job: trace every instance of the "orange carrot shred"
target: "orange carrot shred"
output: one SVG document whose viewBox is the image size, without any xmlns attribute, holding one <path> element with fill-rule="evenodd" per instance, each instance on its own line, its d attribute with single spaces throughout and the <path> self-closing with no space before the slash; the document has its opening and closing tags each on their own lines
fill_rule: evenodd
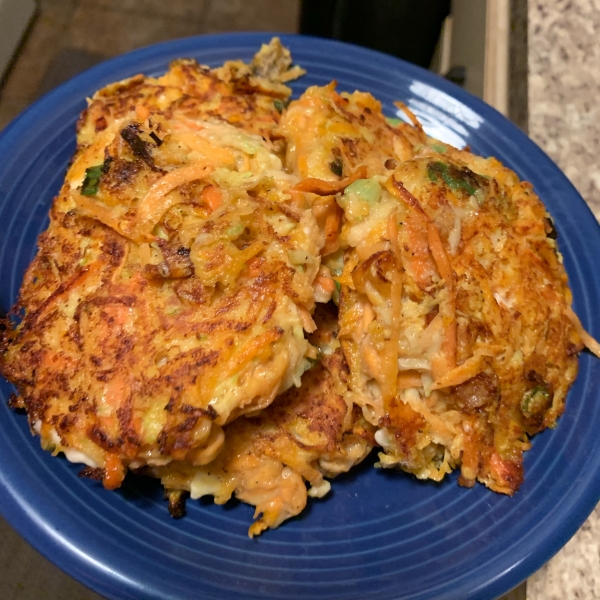
<svg viewBox="0 0 600 600">
<path fill-rule="evenodd" d="M 332 182 L 314 178 L 307 178 L 297 184 L 294 188 L 295 191 L 310 192 L 319 195 L 325 196 L 332 195 L 342 191 L 352 183 L 359 179 L 363 179 L 367 177 L 367 168 L 364 166 L 360 166 L 353 174 L 346 178 L 339 181 Z"/>
<path fill-rule="evenodd" d="M 211 212 L 217 209 L 221 206 L 223 199 L 221 191 L 215 186 L 209 185 L 202 190 L 201 198 L 207 205 L 210 208 Z"/>
<path fill-rule="evenodd" d="M 121 484 L 125 475 L 125 468 L 119 456 L 113 453 L 107 453 L 105 461 L 105 474 L 103 480 L 103 484 L 106 489 L 117 489 Z"/>
<path fill-rule="evenodd" d="M 319 285 L 323 290 L 330 293 L 334 291 L 335 287 L 335 283 L 333 279 L 324 275 L 320 275 L 315 279 L 315 283 Z"/>
<path fill-rule="evenodd" d="M 252 277 L 258 277 L 261 273 L 261 267 L 264 261 L 264 259 L 258 257 L 254 257 L 247 262 L 249 275 Z"/>
</svg>

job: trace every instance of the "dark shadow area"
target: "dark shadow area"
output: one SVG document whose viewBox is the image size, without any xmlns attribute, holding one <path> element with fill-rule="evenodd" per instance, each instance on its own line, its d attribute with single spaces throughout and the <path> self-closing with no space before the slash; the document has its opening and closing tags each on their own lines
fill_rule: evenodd
<svg viewBox="0 0 600 600">
<path fill-rule="evenodd" d="M 440 33 L 443 21 L 450 13 L 450 0 L 360 0 L 303 0 L 300 23 L 300 33 L 346 41 L 390 54 L 425 68 L 429 68 Z"/>
<path fill-rule="evenodd" d="M 80 73 L 102 62 L 106 57 L 102 55 L 75 48 L 65 48 L 60 51 L 50 64 L 43 77 L 38 90 L 38 96 L 41 96 Z"/>
</svg>

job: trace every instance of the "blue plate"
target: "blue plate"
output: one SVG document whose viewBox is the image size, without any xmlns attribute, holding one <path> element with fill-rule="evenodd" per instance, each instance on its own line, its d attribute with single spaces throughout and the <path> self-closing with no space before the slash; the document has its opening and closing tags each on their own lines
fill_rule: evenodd
<svg viewBox="0 0 600 600">
<path fill-rule="evenodd" d="M 109 493 L 97 483 L 77 478 L 79 467 L 40 451 L 38 440 L 30 436 L 25 417 L 0 404 L 0 513 L 40 552 L 78 580 L 111 599 L 332 599 L 458 599 L 493 598 L 513 588 L 557 552 L 582 524 L 600 498 L 600 362 L 584 352 L 580 362 L 580 374 L 569 395 L 566 412 L 556 429 L 537 436 L 525 461 L 526 481 L 514 498 L 497 495 L 480 486 L 470 490 L 459 487 L 454 476 L 440 485 L 420 482 L 404 474 L 378 471 L 366 464 L 334 481 L 329 498 L 312 502 L 302 516 L 252 541 L 245 535 L 253 513 L 250 507 L 233 502 L 223 508 L 208 502 L 190 502 L 186 519 L 171 520 L 157 482 L 129 477 L 121 490 Z M 429 133 L 456 145 L 469 144 L 476 153 L 495 156 L 533 184 L 554 217 L 578 313 L 592 334 L 600 335 L 600 324 L 592 318 L 600 305 L 600 277 L 596 268 L 600 250 L 599 226 L 578 193 L 548 157 L 520 131 L 489 106 L 439 77 L 386 55 L 337 42 L 294 36 L 281 36 L 308 75 L 293 84 L 295 95 L 310 85 L 338 80 L 340 90 L 368 90 L 381 100 L 388 115 L 395 115 L 393 100 L 403 100 L 420 117 Z M 5 308 L 15 301 L 24 271 L 36 251 L 36 237 L 47 226 L 47 213 L 75 147 L 74 130 L 77 117 L 96 88 L 137 73 L 160 75 L 176 57 L 193 57 L 213 67 L 228 59 L 249 59 L 261 43 L 270 39 L 267 34 L 235 34 L 189 38 L 149 47 L 103 63 L 48 94 L 12 123 L 0 136 L 0 302 Z M 2 380 L 0 390 L 5 402 L 13 390 Z"/>
</svg>

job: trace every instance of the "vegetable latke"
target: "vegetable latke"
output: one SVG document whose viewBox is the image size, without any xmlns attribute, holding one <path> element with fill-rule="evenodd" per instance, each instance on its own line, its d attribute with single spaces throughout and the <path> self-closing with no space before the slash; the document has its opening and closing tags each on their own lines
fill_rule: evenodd
<svg viewBox="0 0 600 600">
<path fill-rule="evenodd" d="M 571 295 L 551 218 L 531 187 L 493 158 L 483 158 L 430 138 L 406 106 L 397 104 L 405 119 L 385 119 L 381 104 L 367 92 L 337 93 L 335 84 L 309 88 L 293 103 L 287 82 L 303 74 L 276 37 L 247 64 L 234 60 L 215 70 L 181 58 L 161 78 L 138 76 L 105 87 L 92 97 L 77 126 L 77 151 L 50 211 L 50 221 L 1 336 L 0 372 L 19 390 L 11 405 L 26 410 L 30 426 L 46 449 L 85 466 L 83 473 L 111 489 L 120 486 L 128 470 L 161 479 L 174 517 L 183 515 L 185 497 L 213 496 L 217 504 L 234 496 L 257 507 L 251 536 L 301 513 L 310 497 L 324 497 L 332 486 L 327 479 L 348 471 L 379 445 L 379 467 L 401 469 L 423 479 L 441 480 L 453 470 L 460 470 L 459 484 L 470 487 L 478 480 L 496 492 L 514 494 L 523 480 L 523 456 L 533 435 L 556 424 L 577 371 L 577 355 L 585 346 L 600 356 L 600 347 L 583 329 L 571 307 Z"/>
</svg>

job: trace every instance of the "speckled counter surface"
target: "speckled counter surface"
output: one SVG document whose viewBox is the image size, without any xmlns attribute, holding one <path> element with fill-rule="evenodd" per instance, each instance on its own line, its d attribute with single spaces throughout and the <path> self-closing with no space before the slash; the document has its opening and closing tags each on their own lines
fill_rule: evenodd
<svg viewBox="0 0 600 600">
<path fill-rule="evenodd" d="M 529 104 L 528 133 L 557 163 L 580 192 L 598 219 L 600 219 L 600 104 L 600 4 L 597 0 L 549 0 L 538 2 L 530 0 L 528 8 L 529 82 Z M 600 599 L 600 504 L 581 529 L 553 559 L 529 579 L 527 585 L 527 600 Z"/>
<path fill-rule="evenodd" d="M 558 164 L 575 185 L 600 219 L 600 167 L 598 159 L 600 152 L 600 105 L 598 98 L 600 91 L 600 2 L 596 0 L 547 0 L 543 2 L 529 2 L 529 134 Z"/>
</svg>

